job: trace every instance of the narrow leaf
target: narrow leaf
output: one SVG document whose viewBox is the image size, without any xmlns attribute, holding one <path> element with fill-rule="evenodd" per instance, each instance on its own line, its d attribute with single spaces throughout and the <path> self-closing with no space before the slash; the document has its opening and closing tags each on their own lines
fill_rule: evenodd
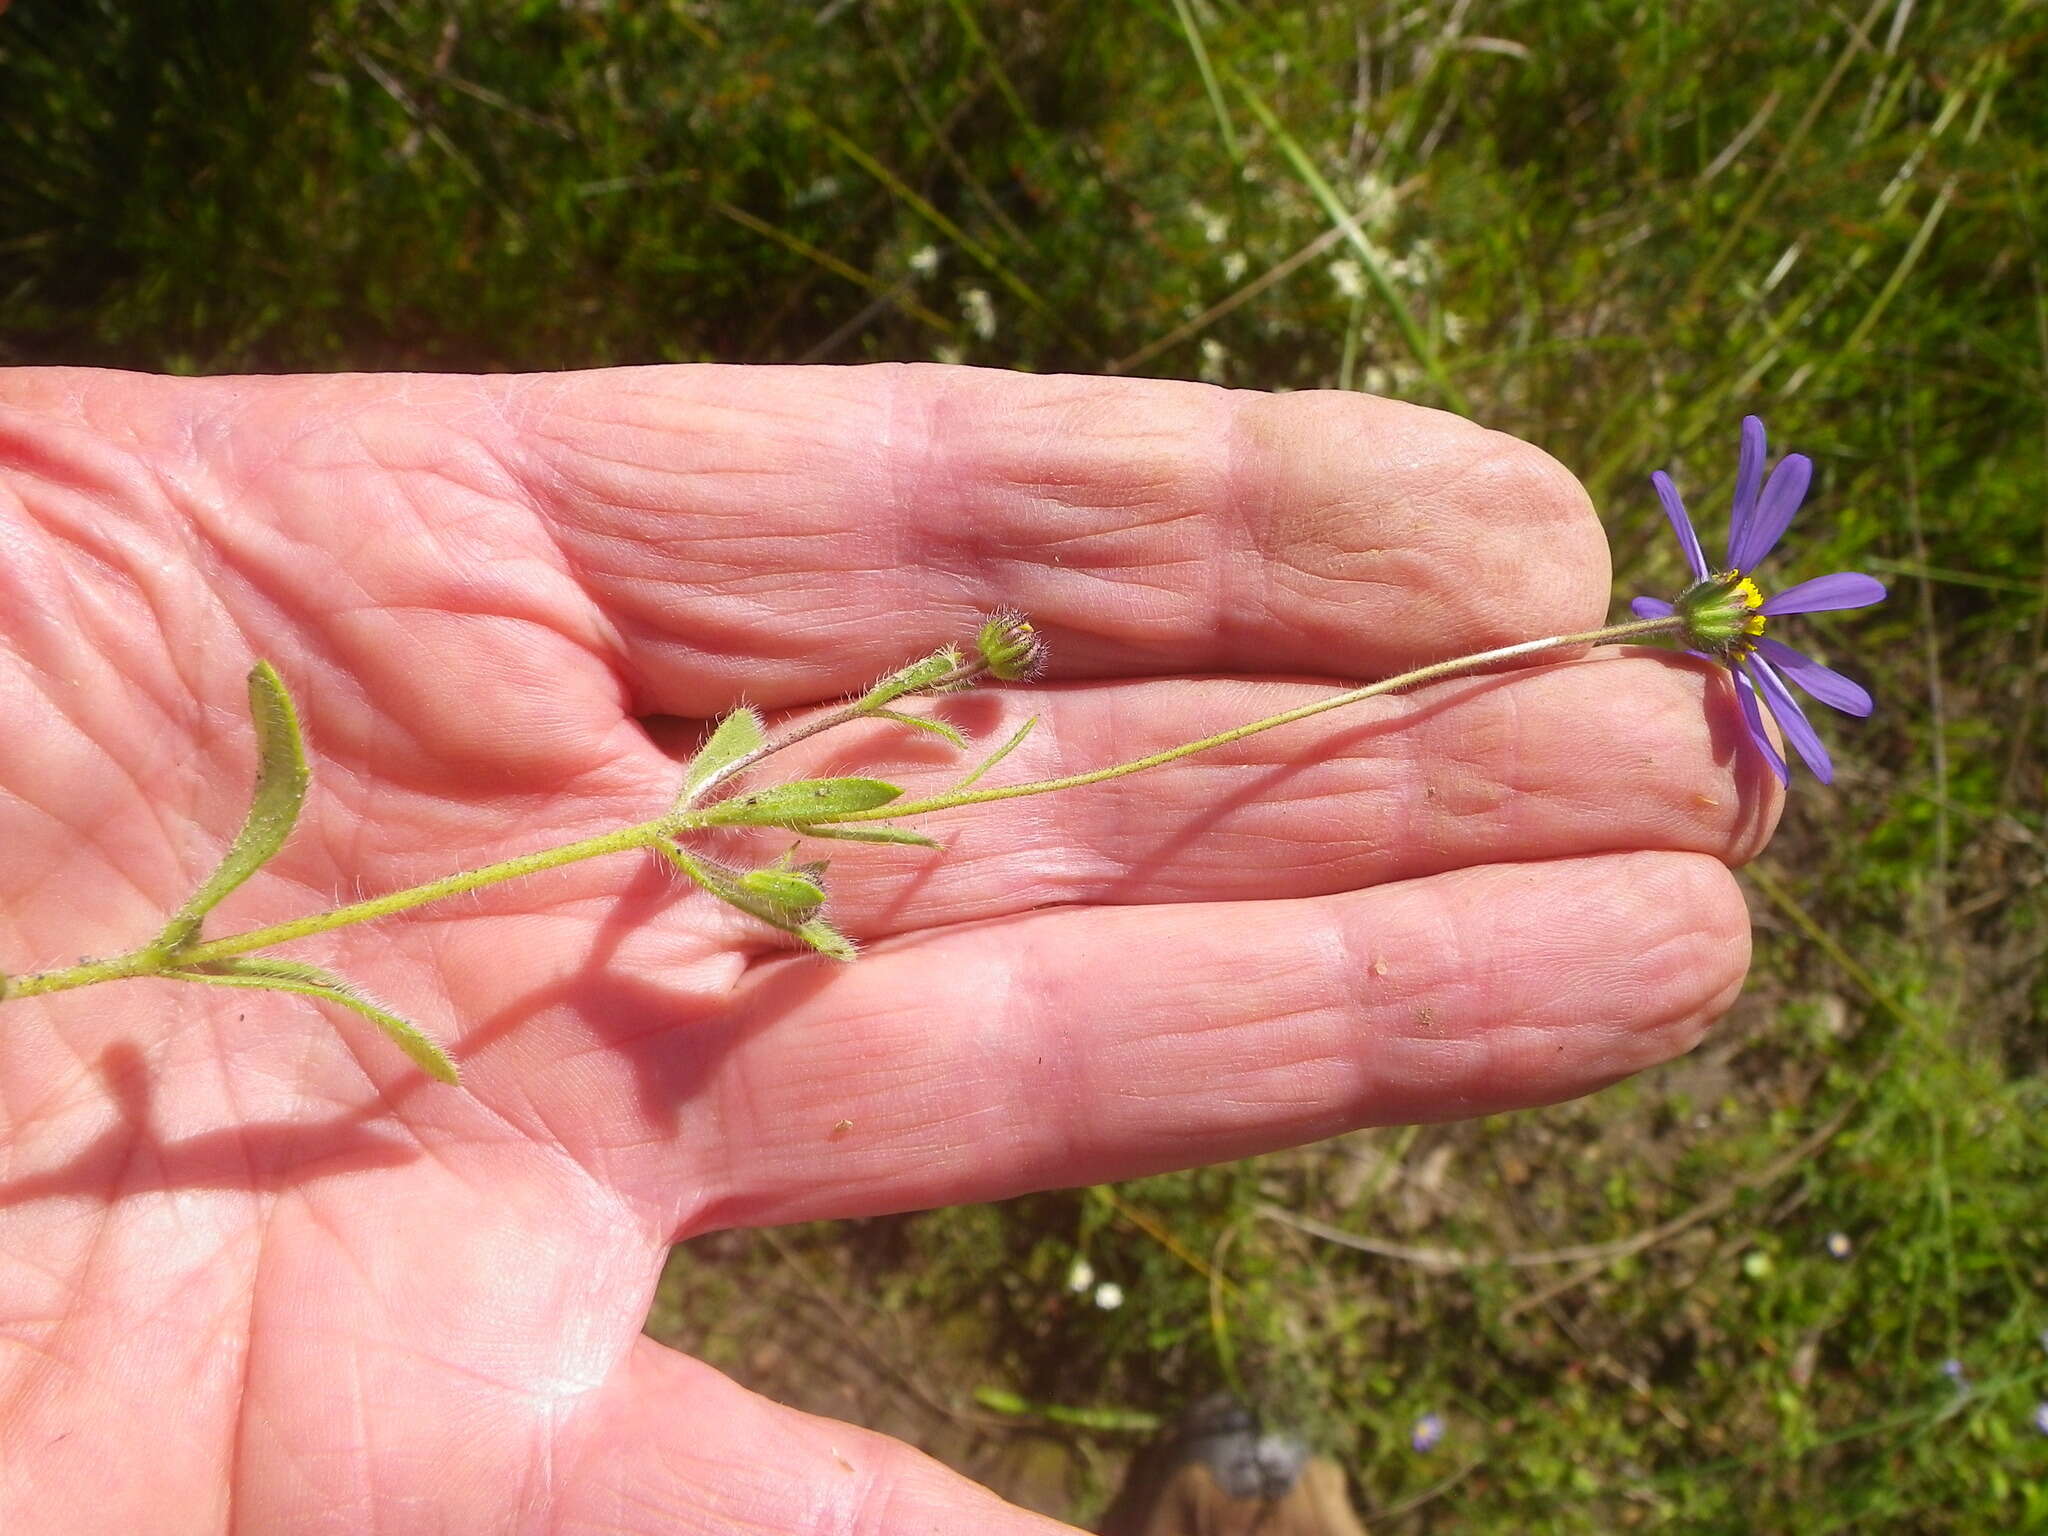
<svg viewBox="0 0 2048 1536">
<path fill-rule="evenodd" d="M 366 995 L 346 979 L 311 965 L 280 959 L 232 958 L 209 963 L 207 967 L 165 972 L 174 978 L 216 985 L 280 991 L 312 997 L 350 1009 L 377 1024 L 428 1075 L 447 1084 L 456 1084 L 460 1073 L 442 1047 L 417 1026 Z"/>
<path fill-rule="evenodd" d="M 687 765 L 679 805 L 688 806 L 722 770 L 765 745 L 766 733 L 761 716 L 751 708 L 741 708 L 725 716 Z"/>
<path fill-rule="evenodd" d="M 1039 717 L 1034 715 L 1026 720 L 1008 740 L 953 787 L 949 793 L 957 793 L 970 787 L 1015 750 L 1038 724 Z"/>
<path fill-rule="evenodd" d="M 792 826 L 873 809 L 897 799 L 903 791 L 897 786 L 869 778 L 847 777 L 800 781 L 772 786 L 715 803 L 698 814 L 705 825 L 751 825 Z"/>
<path fill-rule="evenodd" d="M 753 917 L 785 932 L 794 933 L 814 911 L 796 912 L 750 888 L 742 874 L 715 861 L 692 854 L 670 842 L 653 845 L 677 869 L 702 888 L 720 900 Z"/>
<path fill-rule="evenodd" d="M 258 773 L 252 801 L 243 826 L 211 877 L 199 888 L 157 938 L 156 947 L 169 952 L 197 935 L 207 913 L 278 853 L 292 831 L 302 807 L 310 775 L 295 706 L 279 675 L 268 662 L 259 661 L 248 676 L 248 689 L 258 751 Z"/>
<path fill-rule="evenodd" d="M 850 963 L 857 958 L 856 946 L 823 918 L 812 918 L 795 930 L 797 937 L 814 949 L 835 960 Z"/>
<path fill-rule="evenodd" d="M 821 886 L 809 877 L 795 871 L 778 869 L 757 869 L 741 875 L 738 882 L 741 888 L 769 905 L 789 911 L 813 911 L 823 903 L 825 894 Z"/>
<path fill-rule="evenodd" d="M 883 719 L 942 737 L 955 746 L 963 750 L 969 745 L 966 737 L 950 724 L 930 718 L 884 709 L 875 711 L 875 718 Z"/>
<path fill-rule="evenodd" d="M 812 838 L 922 847 L 936 849 L 942 846 L 934 839 L 916 831 L 886 823 L 843 826 L 811 825 L 801 828 L 802 836 Z"/>
</svg>

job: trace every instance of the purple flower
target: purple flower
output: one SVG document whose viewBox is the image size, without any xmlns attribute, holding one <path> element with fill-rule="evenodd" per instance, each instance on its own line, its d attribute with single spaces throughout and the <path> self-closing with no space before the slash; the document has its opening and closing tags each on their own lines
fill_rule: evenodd
<svg viewBox="0 0 2048 1536">
<path fill-rule="evenodd" d="M 2041 1401 L 2035 1408 L 2032 1420 L 2034 1426 L 2042 1435 L 2048 1435 L 2048 1401 Z"/>
<path fill-rule="evenodd" d="M 1811 478 L 1812 463 L 1805 455 L 1786 454 L 1765 482 L 1766 435 L 1758 417 L 1744 417 L 1726 567 L 1718 573 L 1709 569 L 1697 534 L 1670 476 L 1658 471 L 1652 480 L 1695 579 L 1673 602 L 1638 596 L 1631 608 L 1641 618 L 1685 617 L 1687 638 L 1706 656 L 1730 668 L 1750 735 L 1781 782 L 1790 782 L 1787 766 L 1764 730 L 1758 698 L 1819 780 L 1832 782 L 1832 765 L 1827 751 L 1787 685 L 1787 679 L 1824 704 L 1850 715 L 1867 716 L 1874 706 L 1869 694 L 1858 684 L 1764 633 L 1770 619 L 1786 615 L 1863 607 L 1882 601 L 1887 592 L 1875 578 L 1858 572 L 1839 572 L 1811 579 L 1766 598 L 1751 578 L 1754 568 L 1772 552 L 1804 498 Z"/>
<path fill-rule="evenodd" d="M 1969 1391 L 1970 1384 L 1966 1368 L 1959 1359 L 1952 1357 L 1943 1361 L 1940 1368 L 1943 1375 L 1948 1378 L 1958 1391 Z"/>
<path fill-rule="evenodd" d="M 1432 1450 L 1442 1441 L 1445 1431 L 1445 1422 L 1439 1414 L 1432 1412 L 1419 1417 L 1411 1430 L 1411 1446 L 1417 1453 L 1426 1453 Z"/>
</svg>

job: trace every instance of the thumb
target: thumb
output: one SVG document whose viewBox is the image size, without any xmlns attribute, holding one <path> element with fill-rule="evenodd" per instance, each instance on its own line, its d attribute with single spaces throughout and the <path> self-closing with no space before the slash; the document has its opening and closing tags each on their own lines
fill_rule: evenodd
<svg viewBox="0 0 2048 1536">
<path fill-rule="evenodd" d="M 590 1442 L 570 1470 L 557 1507 L 557 1531 L 603 1531 L 609 1536 L 671 1536 L 699 1532 L 721 1536 L 888 1536 L 971 1530 L 977 1536 L 1078 1536 L 1072 1527 L 1016 1508 L 907 1445 L 859 1428 L 772 1404 L 697 1361 L 642 1336 L 615 1373 L 592 1417 Z"/>
</svg>

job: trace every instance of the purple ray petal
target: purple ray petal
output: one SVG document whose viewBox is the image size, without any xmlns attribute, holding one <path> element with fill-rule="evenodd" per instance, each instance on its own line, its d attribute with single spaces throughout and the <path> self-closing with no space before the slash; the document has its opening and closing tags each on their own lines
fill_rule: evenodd
<svg viewBox="0 0 2048 1536">
<path fill-rule="evenodd" d="M 1756 683 L 1766 704 L 1787 738 L 1818 779 L 1824 783 L 1831 783 L 1833 776 L 1832 763 L 1823 743 L 1795 699 L 1769 663 L 1757 657 L 1750 657 L 1743 668 Z"/>
<path fill-rule="evenodd" d="M 1785 531 L 1806 494 L 1811 478 L 1812 460 L 1801 454 L 1785 455 L 1764 485 L 1754 516 L 1732 526 L 1728 560 L 1732 568 L 1747 573 L 1768 556 Z"/>
<path fill-rule="evenodd" d="M 1630 608 L 1638 618 L 1653 619 L 1671 616 L 1675 611 L 1672 603 L 1664 600 L 1646 596 L 1640 596 L 1631 600 Z"/>
<path fill-rule="evenodd" d="M 1652 474 L 1653 484 L 1677 536 L 1694 578 L 1703 579 L 1709 574 L 1699 539 L 1677 490 L 1666 473 L 1658 471 Z"/>
<path fill-rule="evenodd" d="M 1754 687 L 1738 664 L 1730 670 L 1736 685 L 1736 691 L 1751 737 L 1782 785 L 1789 785 L 1789 773 L 1785 762 L 1772 743 L 1762 721 Z"/>
<path fill-rule="evenodd" d="M 1873 577 L 1857 572 L 1837 572 L 1800 583 L 1775 594 L 1763 603 L 1760 612 L 1769 616 L 1865 607 L 1883 601 L 1887 594 L 1885 586 Z"/>
<path fill-rule="evenodd" d="M 1731 539 L 1737 537 L 1754 515 L 1763 478 L 1763 466 L 1766 456 L 1766 437 L 1764 425 L 1758 417 L 1751 415 L 1743 418 L 1738 472 L 1734 495 L 1731 522 Z"/>
<path fill-rule="evenodd" d="M 1756 642 L 1758 651 L 1780 672 L 1817 700 L 1841 712 L 1865 718 L 1873 712 L 1874 704 L 1870 694 L 1858 684 L 1789 646 L 1765 636 Z"/>
</svg>

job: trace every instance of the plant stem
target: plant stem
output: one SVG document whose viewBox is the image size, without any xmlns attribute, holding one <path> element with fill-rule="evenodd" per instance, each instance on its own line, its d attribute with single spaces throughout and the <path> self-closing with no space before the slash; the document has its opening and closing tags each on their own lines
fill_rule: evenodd
<svg viewBox="0 0 2048 1536">
<path fill-rule="evenodd" d="M 972 684 L 988 673 L 986 661 L 969 661 L 911 693 L 891 699 L 881 706 L 870 705 L 866 699 L 857 699 L 791 726 L 756 748 L 722 767 L 695 790 L 690 799 L 699 804 L 718 788 L 765 759 L 801 741 L 859 719 L 873 717 L 877 708 L 887 707 L 908 698 L 922 697 Z"/>
<path fill-rule="evenodd" d="M 6 991 L 9 999 L 51 993 L 106 981 L 189 968 L 401 912 L 443 898 L 610 853 L 651 846 L 669 834 L 671 818 L 661 818 L 554 848 L 519 856 L 336 909 L 199 944 L 167 954 L 151 949 L 67 968 L 12 978 Z"/>
<path fill-rule="evenodd" d="M 1375 697 L 1474 672 L 1500 662 L 1555 649 L 1606 643 L 1680 631 L 1685 621 L 1675 616 L 1630 621 L 1594 630 L 1523 642 L 1434 664 L 1322 699 L 1269 717 L 1119 764 L 1078 774 L 1008 786 L 947 794 L 834 817 L 828 825 L 898 819 L 971 804 L 980 804 L 1087 786 L 1127 776 Z"/>
<path fill-rule="evenodd" d="M 147 947 L 120 956 L 8 979 L 3 996 L 12 998 L 49 994 L 102 982 L 189 969 L 401 912 L 444 898 L 592 858 L 655 845 L 684 832 L 704 828 L 699 812 L 684 810 L 562 846 L 523 855 L 321 913 L 169 951 Z M 824 825 L 884 820 L 1086 786 L 1120 778 L 1378 696 L 1478 671 L 1500 662 L 1555 649 L 1604 643 L 1679 631 L 1684 622 L 1674 615 L 1524 642 L 1426 666 L 1131 761 L 1080 774 L 991 789 L 962 791 L 835 817 Z M 858 700 L 793 727 L 732 764 L 702 788 L 710 788 L 795 743 L 874 712 Z M 941 680 L 941 686 L 976 678 L 987 668 L 970 664 Z"/>
</svg>

